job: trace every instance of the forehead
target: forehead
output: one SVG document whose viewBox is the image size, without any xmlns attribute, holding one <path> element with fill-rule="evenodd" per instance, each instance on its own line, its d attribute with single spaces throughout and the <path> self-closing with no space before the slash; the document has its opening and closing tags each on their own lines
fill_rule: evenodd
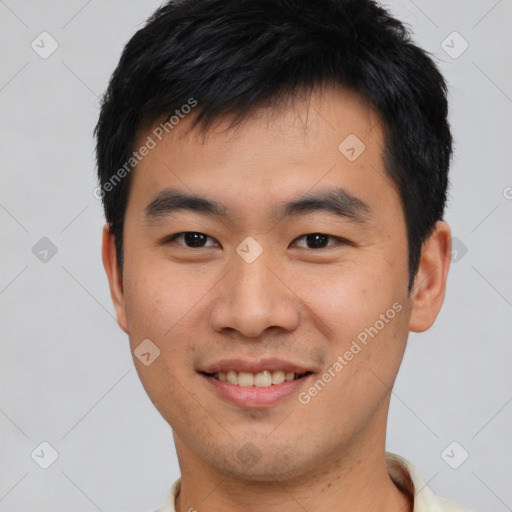
<svg viewBox="0 0 512 512">
<path fill-rule="evenodd" d="M 259 106 L 255 106 L 241 116 L 238 112 L 227 115 L 220 115 L 206 123 L 202 121 L 196 126 L 192 123 L 200 112 L 201 106 L 185 115 L 164 117 L 150 124 L 146 123 L 138 133 L 139 143 L 147 135 L 162 129 L 169 118 L 176 124 L 167 127 L 163 135 L 163 146 L 170 144 L 184 149 L 188 146 L 203 146 L 203 150 L 210 150 L 215 146 L 223 146 L 224 150 L 234 145 L 249 142 L 251 146 L 265 145 L 270 150 L 278 147 L 281 152 L 285 151 L 287 145 L 306 142 L 305 150 L 328 145 L 338 147 L 337 140 L 342 135 L 357 135 L 361 142 L 367 141 L 370 145 L 383 145 L 382 122 L 378 113 L 360 94 L 343 88 L 325 85 L 310 92 L 299 91 L 287 96 L 277 98 Z M 307 151 L 299 152 L 299 148 L 295 145 L 292 150 L 298 157 L 306 155 Z M 282 136 L 269 144 L 270 140 L 277 132 Z"/>
<path fill-rule="evenodd" d="M 317 187 L 335 186 L 344 188 L 355 197 L 389 193 L 398 199 L 395 185 L 385 170 L 383 159 L 384 137 L 380 116 L 357 94 L 337 88 L 324 88 L 306 96 L 292 97 L 275 105 L 255 108 L 239 123 L 233 126 L 233 117 L 218 117 L 205 132 L 201 126 L 193 127 L 192 123 L 196 112 L 180 116 L 178 122 L 158 137 L 165 119 L 142 128 L 138 134 L 135 150 L 151 138 L 154 142 L 152 149 L 137 165 L 132 177 L 130 198 L 144 198 L 146 205 L 138 204 L 142 209 L 165 188 L 178 188 L 201 195 L 211 195 L 214 190 L 216 199 L 234 207 L 255 209 L 274 197 L 307 192 Z"/>
</svg>

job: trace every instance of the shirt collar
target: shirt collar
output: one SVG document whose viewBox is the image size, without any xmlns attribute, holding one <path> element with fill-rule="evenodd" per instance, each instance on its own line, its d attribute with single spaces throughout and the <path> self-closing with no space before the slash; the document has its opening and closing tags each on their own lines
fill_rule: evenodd
<svg viewBox="0 0 512 512">
<path fill-rule="evenodd" d="M 409 496 L 413 502 L 413 512 L 467 512 L 467 509 L 459 505 L 433 493 L 424 481 L 415 467 L 406 459 L 398 455 L 386 452 L 386 460 L 388 472 L 395 485 Z"/>
</svg>

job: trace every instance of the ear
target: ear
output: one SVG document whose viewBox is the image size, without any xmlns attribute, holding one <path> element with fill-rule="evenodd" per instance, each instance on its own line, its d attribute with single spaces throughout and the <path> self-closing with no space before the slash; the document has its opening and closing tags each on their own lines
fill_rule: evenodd
<svg viewBox="0 0 512 512">
<path fill-rule="evenodd" d="M 411 301 L 412 309 L 410 318 L 409 329 L 414 332 L 424 332 L 432 326 L 440 310 L 444 300 L 448 273 L 451 257 L 451 231 L 447 223 L 443 221 L 439 221 L 430 237 L 423 243 L 418 271 L 415 277 L 414 286 L 411 292 Z"/>
<path fill-rule="evenodd" d="M 117 320 L 120 327 L 127 333 L 129 333 L 126 318 L 123 285 L 118 266 L 114 238 L 110 231 L 109 226 L 106 224 L 103 229 L 102 248 L 102 258 L 104 267 L 108 278 L 112 300 L 116 311 Z"/>
</svg>

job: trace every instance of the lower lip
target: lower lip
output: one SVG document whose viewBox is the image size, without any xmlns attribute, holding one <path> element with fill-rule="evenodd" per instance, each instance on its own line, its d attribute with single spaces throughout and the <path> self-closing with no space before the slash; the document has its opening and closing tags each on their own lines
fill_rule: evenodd
<svg viewBox="0 0 512 512">
<path fill-rule="evenodd" d="M 313 374 L 297 379 L 266 387 L 244 387 L 231 384 L 225 381 L 219 381 L 213 377 L 201 374 L 207 383 L 224 399 L 240 407 L 251 408 L 257 408 L 268 407 L 274 405 L 298 391 Z"/>
</svg>

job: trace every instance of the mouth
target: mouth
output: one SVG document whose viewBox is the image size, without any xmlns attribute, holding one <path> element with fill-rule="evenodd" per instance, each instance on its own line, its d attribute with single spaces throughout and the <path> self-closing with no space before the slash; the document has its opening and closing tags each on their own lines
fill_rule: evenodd
<svg viewBox="0 0 512 512">
<path fill-rule="evenodd" d="M 229 370 L 209 373 L 207 372 L 200 372 L 206 376 L 212 378 L 220 382 L 225 382 L 235 386 L 247 388 L 253 387 L 260 388 L 266 388 L 280 385 L 284 383 L 298 380 L 312 374 L 314 372 L 308 371 L 297 373 L 293 371 L 275 370 L 265 370 L 255 373 L 245 371 Z"/>
<path fill-rule="evenodd" d="M 233 359 L 220 361 L 198 369 L 208 392 L 232 406 L 255 409 L 272 407 L 284 402 L 304 388 L 317 372 L 316 368 L 309 368 L 283 359 L 273 358 L 266 358 L 259 360 Z"/>
</svg>

